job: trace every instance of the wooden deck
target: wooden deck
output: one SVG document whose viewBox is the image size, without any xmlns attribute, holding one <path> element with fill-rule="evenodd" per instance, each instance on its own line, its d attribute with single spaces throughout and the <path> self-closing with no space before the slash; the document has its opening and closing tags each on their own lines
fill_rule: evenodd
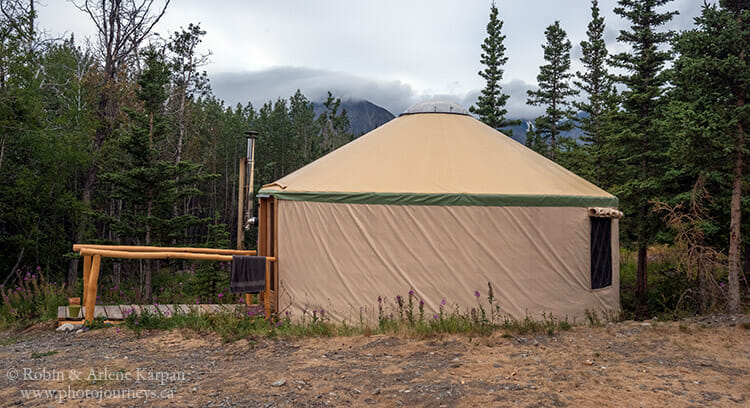
<svg viewBox="0 0 750 408">
<path fill-rule="evenodd" d="M 129 305 L 95 305 L 94 318 L 102 318 L 106 321 L 113 323 L 122 322 L 130 314 L 140 315 L 144 310 L 154 314 L 168 317 L 177 314 L 199 313 L 197 314 L 212 313 L 230 313 L 245 314 L 247 309 L 245 305 L 241 304 L 190 304 L 148 305 Z M 58 309 L 58 321 L 59 325 L 66 323 L 81 323 L 85 314 L 85 306 L 81 308 L 77 316 L 70 316 L 68 306 L 60 306 Z M 252 315 L 263 314 L 263 306 L 259 305 L 249 305 Z"/>
</svg>

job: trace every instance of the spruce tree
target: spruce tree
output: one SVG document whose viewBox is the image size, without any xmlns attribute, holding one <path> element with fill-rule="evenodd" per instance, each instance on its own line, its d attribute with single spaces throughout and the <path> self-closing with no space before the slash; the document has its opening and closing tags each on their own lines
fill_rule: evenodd
<svg viewBox="0 0 750 408">
<path fill-rule="evenodd" d="M 662 114 L 664 102 L 662 96 L 667 79 L 663 68 L 665 63 L 671 59 L 671 52 L 663 47 L 673 36 L 673 32 L 661 32 L 656 30 L 671 20 L 677 11 L 657 12 L 657 8 L 665 5 L 672 0 L 619 0 L 614 12 L 630 22 L 629 30 L 620 30 L 618 40 L 629 45 L 632 50 L 612 56 L 611 64 L 626 73 L 617 77 L 617 81 L 623 84 L 621 112 L 617 115 L 615 125 L 618 130 L 607 143 L 607 148 L 614 152 L 618 165 L 616 194 L 626 215 L 622 225 L 626 240 L 631 240 L 638 249 L 636 287 L 636 295 L 640 307 L 644 308 L 647 286 L 647 259 L 648 245 L 653 241 L 661 223 L 652 211 L 652 200 L 657 199 L 662 192 L 661 178 L 666 170 L 666 133 L 657 118 Z"/>
<path fill-rule="evenodd" d="M 560 132 L 572 129 L 574 125 L 572 119 L 575 114 L 568 98 L 579 93 L 570 87 L 569 81 L 573 74 L 569 72 L 571 43 L 566 33 L 561 27 L 559 21 L 555 21 L 555 23 L 547 27 L 545 34 L 547 41 L 542 47 L 544 51 L 544 58 L 547 64 L 540 66 L 540 72 L 537 76 L 539 90 L 528 90 L 527 105 L 545 106 L 545 114 L 535 119 L 534 130 L 527 141 L 527 145 L 548 156 L 554 160 L 556 152 L 560 149 L 558 145 Z"/>
<path fill-rule="evenodd" d="M 478 73 L 486 82 L 486 86 L 482 91 L 475 106 L 470 106 L 470 112 L 476 114 L 482 122 L 498 130 L 518 124 L 521 121 L 510 121 L 505 118 L 507 111 L 504 107 L 510 95 L 502 93 L 501 81 L 504 73 L 503 67 L 509 59 L 505 55 L 506 48 L 503 43 L 506 37 L 502 33 L 503 21 L 498 18 L 498 10 L 494 2 L 491 5 L 490 20 L 487 25 L 487 35 L 481 47 L 482 51 L 480 62 L 486 67 Z M 512 134 L 510 129 L 505 132 Z"/>
<path fill-rule="evenodd" d="M 610 172 L 605 171 L 605 167 L 611 162 L 604 149 L 607 126 L 607 116 L 616 109 L 616 96 L 613 84 L 613 78 L 609 73 L 606 65 L 608 53 L 604 39 L 605 22 L 598 5 L 598 0 L 592 0 L 591 9 L 592 19 L 588 25 L 587 40 L 581 41 L 582 56 L 581 61 L 585 68 L 584 72 L 576 72 L 577 80 L 573 81 L 575 86 L 581 91 L 587 95 L 587 100 L 576 101 L 572 104 L 582 115 L 577 120 L 583 134 L 580 139 L 584 142 L 585 164 L 582 169 L 582 174 L 599 186 L 604 186 Z"/>
<path fill-rule="evenodd" d="M 204 225 L 205 221 L 193 215 L 175 216 L 173 208 L 174 202 L 201 194 L 194 186 L 205 181 L 211 176 L 203 175 L 198 165 L 185 161 L 175 163 L 165 157 L 158 148 L 167 136 L 170 129 L 165 110 L 170 71 L 161 51 L 150 47 L 143 52 L 145 68 L 139 77 L 137 97 L 140 105 L 138 109 L 125 109 L 130 121 L 129 126 L 119 140 L 119 147 L 123 153 L 120 157 L 119 169 L 101 175 L 101 179 L 109 184 L 110 190 L 109 199 L 121 202 L 121 209 L 116 215 L 101 214 L 112 230 L 125 240 L 147 245 L 166 244 L 180 238 L 185 239 L 180 235 L 189 228 Z M 154 263 L 149 261 L 145 270 L 143 296 L 148 302 L 151 298 Z"/>
<path fill-rule="evenodd" d="M 750 125 L 745 106 L 746 93 L 750 88 L 750 68 L 746 56 L 750 43 L 750 1 L 721 1 L 721 7 L 711 4 L 704 4 L 701 14 L 695 21 L 697 27 L 681 34 L 675 42 L 675 49 L 680 55 L 674 65 L 672 98 L 668 117 L 675 136 L 670 150 L 677 177 L 686 178 L 685 190 L 698 180 L 705 180 L 714 197 L 726 197 L 714 218 L 722 220 L 723 225 L 714 225 L 713 219 L 705 221 L 708 230 L 715 229 L 728 239 L 729 266 L 728 293 L 728 308 L 731 313 L 741 313 L 739 278 L 741 266 L 741 216 L 742 204 L 744 155 L 747 148 L 745 130 Z M 727 234 L 726 221 L 730 226 Z"/>
</svg>

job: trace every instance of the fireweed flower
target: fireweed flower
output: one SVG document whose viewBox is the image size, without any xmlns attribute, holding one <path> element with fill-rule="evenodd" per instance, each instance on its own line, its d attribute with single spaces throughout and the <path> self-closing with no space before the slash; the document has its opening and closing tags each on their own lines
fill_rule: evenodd
<svg viewBox="0 0 750 408">
<path fill-rule="evenodd" d="M 415 295 L 414 294 L 414 291 L 412 290 L 411 290 L 407 293 L 411 296 Z"/>
<path fill-rule="evenodd" d="M 433 319 L 437 320 L 438 319 L 438 315 L 436 313 L 434 316 L 433 314 Z"/>
<path fill-rule="evenodd" d="M 474 294 L 475 297 L 479 298 L 480 296 L 480 295 L 479 291 L 475 291 Z"/>
<path fill-rule="evenodd" d="M 443 299 L 441 301 L 441 306 L 445 306 L 446 305 L 446 301 L 447 300 Z"/>
</svg>

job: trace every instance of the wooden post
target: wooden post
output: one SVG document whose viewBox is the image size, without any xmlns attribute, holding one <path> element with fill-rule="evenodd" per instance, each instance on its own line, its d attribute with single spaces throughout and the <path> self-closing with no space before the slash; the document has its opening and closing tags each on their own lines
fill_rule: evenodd
<svg viewBox="0 0 750 408">
<path fill-rule="evenodd" d="M 271 307 L 270 284 L 271 281 L 270 276 L 270 261 L 268 257 L 266 258 L 265 273 L 265 285 L 266 283 L 264 294 L 264 306 L 265 318 L 268 320 L 271 316 Z"/>
<path fill-rule="evenodd" d="M 238 197 L 237 228 L 237 249 L 240 250 L 244 248 L 244 223 L 243 219 L 244 213 L 245 184 L 245 179 L 247 162 L 247 158 L 240 158 Z"/>
<path fill-rule="evenodd" d="M 85 306 L 86 307 L 85 314 L 85 321 L 90 323 L 94 320 L 97 291 L 98 278 L 101 264 L 101 255 L 95 254 L 92 261 L 89 276 L 89 280 L 87 290 Z"/>
<path fill-rule="evenodd" d="M 86 305 L 88 282 L 90 273 L 92 258 L 89 254 L 89 256 L 83 256 L 83 292 L 82 297 L 83 305 Z"/>
<path fill-rule="evenodd" d="M 273 251 L 271 256 L 278 260 L 278 233 L 279 211 L 279 200 L 275 197 L 273 197 L 274 208 L 273 229 Z M 277 261 L 273 263 L 273 275 L 274 283 L 273 281 L 274 295 L 274 312 L 278 313 L 279 295 L 280 290 L 279 285 L 279 263 Z"/>
</svg>

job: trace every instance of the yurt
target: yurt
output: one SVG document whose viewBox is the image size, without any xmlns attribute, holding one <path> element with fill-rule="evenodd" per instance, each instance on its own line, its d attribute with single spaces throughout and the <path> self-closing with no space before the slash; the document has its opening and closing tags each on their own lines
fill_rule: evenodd
<svg viewBox="0 0 750 408">
<path fill-rule="evenodd" d="M 294 316 L 321 308 L 332 320 L 353 322 L 378 319 L 378 297 L 391 301 L 412 291 L 416 299 L 423 300 L 426 317 L 438 312 L 444 299 L 448 308 L 466 311 L 487 299 L 489 282 L 501 313 L 520 318 L 538 318 L 544 313 L 571 320 L 583 317 L 587 311 L 606 312 L 619 310 L 618 198 L 470 116 L 461 106 L 445 102 L 426 102 L 414 106 L 395 119 L 261 189 L 259 253 L 275 256 L 273 291 L 276 311 L 289 311 Z"/>
</svg>

